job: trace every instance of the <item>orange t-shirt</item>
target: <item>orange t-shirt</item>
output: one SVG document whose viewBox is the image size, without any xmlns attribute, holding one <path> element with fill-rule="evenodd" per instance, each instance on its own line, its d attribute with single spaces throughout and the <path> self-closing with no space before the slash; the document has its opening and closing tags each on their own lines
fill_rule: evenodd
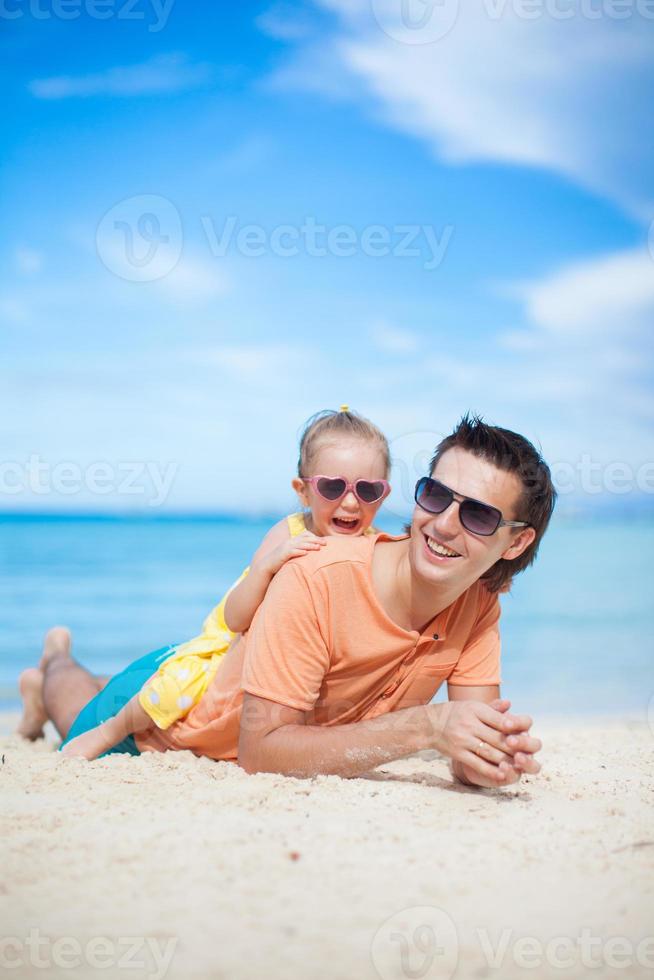
<svg viewBox="0 0 654 980">
<path fill-rule="evenodd" d="M 422 633 L 402 628 L 389 618 L 374 593 L 371 564 L 376 541 L 402 539 L 383 534 L 350 538 L 331 536 L 323 549 L 287 562 L 274 577 L 246 635 L 232 645 L 204 696 L 188 715 L 167 729 L 136 737 L 140 750 L 186 749 L 216 759 L 237 760 L 240 725 L 249 723 L 242 716 L 243 691 L 306 712 L 308 725 L 336 725 L 360 721 L 405 707 L 428 703 L 445 680 L 454 685 L 495 685 L 500 683 L 499 600 L 478 581 L 430 622 Z"/>
</svg>

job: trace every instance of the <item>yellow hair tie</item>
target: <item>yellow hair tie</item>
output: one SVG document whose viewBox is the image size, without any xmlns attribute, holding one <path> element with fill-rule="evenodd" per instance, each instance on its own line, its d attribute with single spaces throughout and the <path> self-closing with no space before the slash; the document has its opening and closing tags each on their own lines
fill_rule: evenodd
<svg viewBox="0 0 654 980">
<path fill-rule="evenodd" d="M 339 409 L 339 412 L 349 412 L 349 405 L 346 404 L 342 404 Z"/>
</svg>

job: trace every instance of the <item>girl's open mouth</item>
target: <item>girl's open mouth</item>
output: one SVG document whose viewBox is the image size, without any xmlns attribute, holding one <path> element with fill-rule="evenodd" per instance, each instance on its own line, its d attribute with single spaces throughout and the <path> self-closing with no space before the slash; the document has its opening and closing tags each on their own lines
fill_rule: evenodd
<svg viewBox="0 0 654 980">
<path fill-rule="evenodd" d="M 354 533 L 360 529 L 361 524 L 361 520 L 357 518 L 350 519 L 334 517 L 331 521 L 332 525 L 342 533 Z"/>
</svg>

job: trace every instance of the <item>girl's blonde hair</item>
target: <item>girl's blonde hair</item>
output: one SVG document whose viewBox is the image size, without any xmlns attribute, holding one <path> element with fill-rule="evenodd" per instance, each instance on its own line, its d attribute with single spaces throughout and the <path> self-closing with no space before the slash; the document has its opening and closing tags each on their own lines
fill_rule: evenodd
<svg viewBox="0 0 654 980">
<path fill-rule="evenodd" d="M 390 450 L 387 439 L 381 430 L 366 418 L 350 410 L 348 406 L 343 406 L 338 410 L 323 410 L 313 415 L 304 426 L 300 440 L 298 466 L 298 476 L 302 477 L 307 474 L 321 444 L 347 438 L 373 442 L 378 445 L 384 459 L 385 477 L 389 474 L 391 466 Z"/>
</svg>

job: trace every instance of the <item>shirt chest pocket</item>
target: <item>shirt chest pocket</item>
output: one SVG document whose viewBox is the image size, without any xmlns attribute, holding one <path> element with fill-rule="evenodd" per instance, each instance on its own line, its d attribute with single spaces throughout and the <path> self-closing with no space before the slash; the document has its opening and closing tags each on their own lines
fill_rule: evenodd
<svg viewBox="0 0 654 980">
<path fill-rule="evenodd" d="M 437 692 L 444 681 L 446 681 L 456 665 L 457 659 L 435 665 L 425 666 L 402 682 L 398 707 L 408 707 L 429 703 Z"/>
</svg>

